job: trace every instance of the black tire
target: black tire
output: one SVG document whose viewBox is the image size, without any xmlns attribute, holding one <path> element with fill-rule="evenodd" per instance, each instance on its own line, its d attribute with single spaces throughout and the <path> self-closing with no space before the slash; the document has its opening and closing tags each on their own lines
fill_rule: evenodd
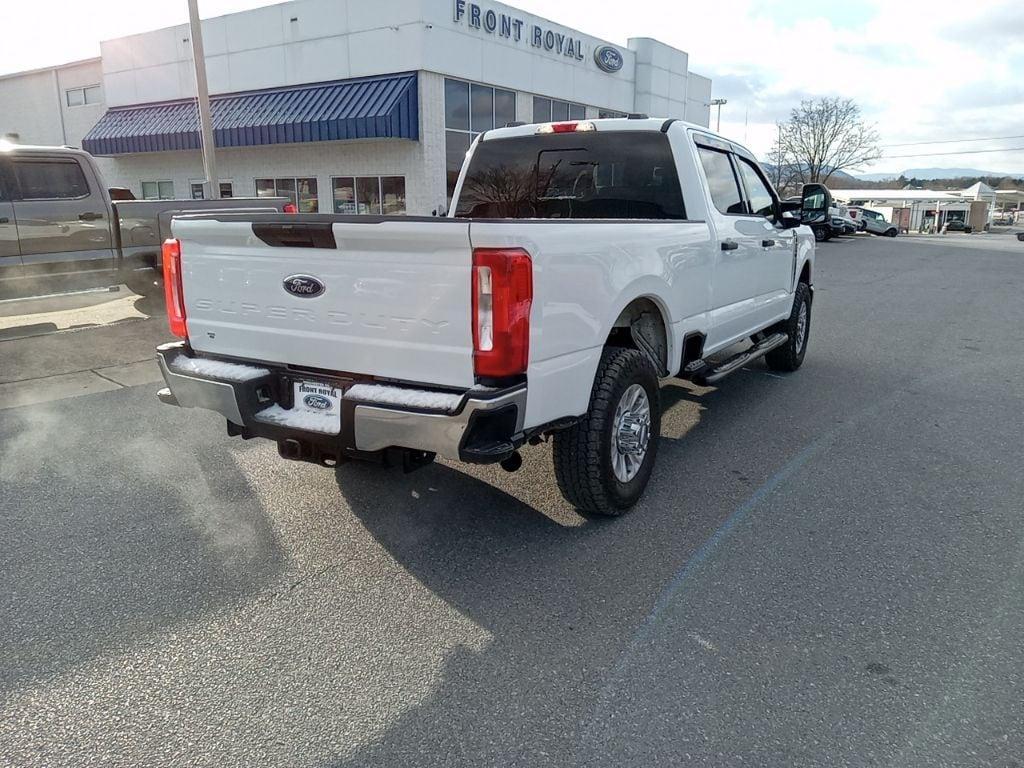
<svg viewBox="0 0 1024 768">
<path fill-rule="evenodd" d="M 897 230 L 894 228 L 890 228 L 885 232 L 885 236 L 889 237 L 894 238 L 897 236 Z"/>
<path fill-rule="evenodd" d="M 647 485 L 656 460 L 660 431 L 661 415 L 660 392 L 656 370 L 648 356 L 636 349 L 609 347 L 604 350 L 595 379 L 587 413 L 574 427 L 556 433 L 553 442 L 554 469 L 559 488 L 566 500 L 581 512 L 606 516 L 618 516 L 628 511 L 640 499 Z M 649 407 L 649 425 L 646 438 L 646 449 L 636 474 L 626 483 L 616 476 L 612 456 L 616 411 L 624 397 L 635 383 L 643 388 Z"/>
<path fill-rule="evenodd" d="M 805 356 L 809 339 L 811 320 L 811 309 L 810 290 L 806 283 L 798 283 L 790 318 L 773 327 L 772 332 L 786 332 L 789 337 L 786 343 L 769 352 L 765 357 L 766 364 L 774 371 L 791 372 L 800 368 Z M 801 307 L 806 307 L 806 316 L 802 339 L 798 331 Z"/>
<path fill-rule="evenodd" d="M 816 241 L 821 242 L 828 240 L 828 234 L 827 230 L 823 227 L 814 227 L 813 231 Z"/>
</svg>

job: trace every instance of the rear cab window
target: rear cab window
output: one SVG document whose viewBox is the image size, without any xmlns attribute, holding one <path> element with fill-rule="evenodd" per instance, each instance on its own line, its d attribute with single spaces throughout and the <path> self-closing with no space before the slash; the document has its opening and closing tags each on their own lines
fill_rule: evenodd
<svg viewBox="0 0 1024 768">
<path fill-rule="evenodd" d="M 659 132 L 599 131 L 527 136 L 481 141 L 473 153 L 458 200 L 455 216 L 461 218 L 622 219 L 686 219 L 686 212 L 674 156 L 667 136 Z"/>
</svg>

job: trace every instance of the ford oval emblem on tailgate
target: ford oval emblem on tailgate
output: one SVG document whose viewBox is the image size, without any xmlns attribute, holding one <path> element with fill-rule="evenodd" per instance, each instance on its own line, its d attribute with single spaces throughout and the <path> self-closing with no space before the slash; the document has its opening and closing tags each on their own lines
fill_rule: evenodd
<svg viewBox="0 0 1024 768">
<path fill-rule="evenodd" d="M 332 405 L 331 401 L 327 398 L 323 396 L 314 394 L 304 396 L 304 404 L 311 409 L 320 410 L 329 410 Z"/>
<path fill-rule="evenodd" d="M 294 296 L 305 298 L 311 298 L 319 296 L 325 292 L 325 285 L 318 279 L 309 275 L 292 275 L 284 279 L 283 286 L 286 291 Z"/>
</svg>

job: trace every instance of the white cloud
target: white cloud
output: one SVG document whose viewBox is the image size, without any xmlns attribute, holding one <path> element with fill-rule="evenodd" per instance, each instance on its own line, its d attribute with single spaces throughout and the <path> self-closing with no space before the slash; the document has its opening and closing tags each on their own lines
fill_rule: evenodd
<svg viewBox="0 0 1024 768">
<path fill-rule="evenodd" d="M 715 95 L 730 99 L 723 111 L 722 131 L 746 144 L 763 156 L 775 135 L 774 123 L 803 97 L 838 95 L 853 98 L 861 105 L 868 120 L 877 123 L 885 144 L 942 139 L 1024 134 L 1024 6 L 1014 0 L 931 0 L 927 2 L 880 0 L 828 4 L 815 0 L 756 2 L 752 0 L 633 0 L 628 4 L 598 0 L 511 0 L 512 5 L 623 45 L 629 36 L 652 36 L 689 52 L 691 68 L 713 78 Z M 120 0 L 38 0 L 32 3 L 5 3 L 4 12 L 5 45 L 0 50 L 0 72 L 16 71 L 99 54 L 97 41 L 187 20 L 186 1 Z M 927 166 L 965 166 L 1024 173 L 1024 152 L 904 158 L 881 161 L 872 171 Z M 269 4 L 273 0 L 200 0 L 203 17 Z M 889 148 L 890 154 L 961 149 L 959 145 Z M 979 143 L 968 147 L 1024 146 L 1024 141 Z"/>
<path fill-rule="evenodd" d="M 560 0 L 555 13 L 547 0 L 520 0 L 516 5 L 622 44 L 629 36 L 652 36 L 689 52 L 691 69 L 713 78 L 714 95 L 730 99 L 723 111 L 722 131 L 764 155 L 776 134 L 774 123 L 803 97 L 844 96 L 858 101 L 867 120 L 877 124 L 884 144 L 1024 134 L 1024 5 L 1006 0 L 903 2 L 868 0 L 853 4 L 735 0 L 696 3 L 634 0 L 625 14 L 622 5 L 581 0 Z M 908 167 L 961 166 L 1024 173 L 1024 152 L 902 158 L 880 161 L 871 171 L 898 171 Z M 964 149 L 965 145 L 930 145 L 885 149 L 891 155 Z M 1024 146 L 1024 141 L 970 143 L 967 148 Z"/>
</svg>

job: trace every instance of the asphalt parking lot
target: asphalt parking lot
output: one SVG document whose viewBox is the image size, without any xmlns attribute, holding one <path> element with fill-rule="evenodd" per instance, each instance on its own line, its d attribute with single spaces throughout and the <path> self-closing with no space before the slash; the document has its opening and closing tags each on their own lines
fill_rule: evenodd
<svg viewBox="0 0 1024 768">
<path fill-rule="evenodd" d="M 0 502 L 0 766 L 1001 766 L 1024 766 L 1024 245 L 1005 237 L 851 238 L 820 246 L 810 348 L 803 370 L 782 377 L 755 363 L 713 389 L 669 383 L 658 466 L 644 502 L 625 519 L 584 520 L 560 500 L 546 447 L 531 450 L 520 473 L 440 463 L 410 475 L 352 464 L 334 471 L 279 461 L 274 445 L 229 439 L 218 416 L 159 405 L 149 350 L 165 336 L 163 320 L 127 301 L 121 316 L 89 328 L 86 316 L 0 341 Z M 54 389 L 55 371 L 87 389 Z"/>
</svg>

